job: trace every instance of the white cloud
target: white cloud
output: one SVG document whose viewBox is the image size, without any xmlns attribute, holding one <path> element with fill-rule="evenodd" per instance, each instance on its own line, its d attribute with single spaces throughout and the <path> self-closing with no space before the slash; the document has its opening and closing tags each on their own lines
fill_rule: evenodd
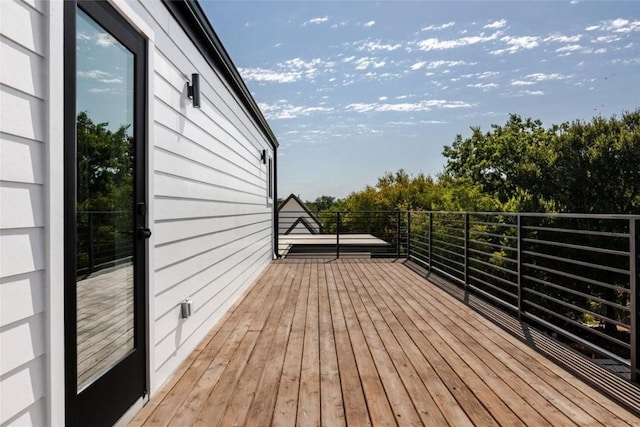
<svg viewBox="0 0 640 427">
<path fill-rule="evenodd" d="M 98 45 L 103 47 L 107 47 L 112 46 L 115 42 L 115 40 L 110 34 L 106 33 L 100 33 L 96 36 L 95 43 Z"/>
<path fill-rule="evenodd" d="M 333 67 L 335 66 L 335 62 L 327 61 L 317 58 L 306 60 L 299 58 L 293 58 L 277 64 L 277 69 L 266 69 L 258 67 L 254 68 L 238 68 L 244 79 L 251 81 L 282 83 L 290 83 L 304 79 L 312 79 L 324 72 L 332 71 Z"/>
<path fill-rule="evenodd" d="M 445 109 L 468 108 L 473 105 L 462 101 L 453 101 L 439 100 L 425 100 L 414 103 L 395 103 L 391 104 L 387 103 L 356 103 L 347 105 L 345 109 L 359 113 L 374 112 L 404 112 L 427 111 L 434 109 Z"/>
<path fill-rule="evenodd" d="M 423 51 L 440 50 L 456 48 L 496 40 L 499 34 L 496 32 L 489 36 L 484 35 L 463 37 L 458 39 L 444 40 L 440 40 L 437 38 L 431 38 L 417 42 L 418 48 Z"/>
<path fill-rule="evenodd" d="M 324 113 L 333 111 L 334 109 L 329 107 L 313 106 L 295 106 L 284 100 L 280 100 L 273 104 L 259 103 L 259 107 L 268 119 L 290 119 L 302 116 L 307 116 L 316 113 Z"/>
<path fill-rule="evenodd" d="M 431 70 L 436 69 L 443 67 L 450 67 L 462 65 L 474 65 L 478 63 L 471 63 L 461 60 L 456 61 L 440 60 L 435 61 L 429 61 L 431 62 L 424 61 L 420 61 L 415 63 L 410 66 L 410 70 L 414 71 L 419 70 L 423 68 Z"/>
<path fill-rule="evenodd" d="M 621 63 L 626 65 L 633 64 L 640 64 L 640 57 L 636 57 L 638 58 L 622 59 L 615 59 L 611 62 L 615 64 L 617 63 Z"/>
<path fill-rule="evenodd" d="M 525 78 L 531 80 L 538 82 L 554 80 L 562 80 L 570 78 L 572 76 L 568 76 L 556 73 L 547 74 L 543 73 L 534 73 L 526 76 Z"/>
<path fill-rule="evenodd" d="M 356 70 L 365 70 L 370 67 L 375 68 L 380 68 L 382 67 L 387 63 L 383 60 L 378 60 L 377 58 L 367 57 L 363 57 L 358 59 L 353 60 Z"/>
<path fill-rule="evenodd" d="M 92 42 L 101 47 L 109 47 L 115 44 L 116 40 L 108 33 L 99 33 L 94 36 L 87 35 L 83 33 L 78 33 L 76 37 L 78 41 L 83 41 Z"/>
<path fill-rule="evenodd" d="M 288 83 L 294 82 L 301 79 L 301 73 L 293 71 L 277 71 L 260 68 L 238 68 L 244 80 L 252 81 L 265 82 Z"/>
<path fill-rule="evenodd" d="M 382 96 L 377 99 L 380 101 L 386 101 L 388 98 L 389 97 L 383 96 Z"/>
<path fill-rule="evenodd" d="M 115 84 L 123 82 L 122 78 L 118 77 L 113 77 L 110 73 L 100 70 L 92 70 L 88 71 L 78 71 L 76 77 L 93 79 L 99 82 L 107 84 Z"/>
<path fill-rule="evenodd" d="M 418 70 L 424 67 L 427 63 L 426 61 L 420 61 L 411 65 L 410 68 L 413 72 L 414 71 Z"/>
<path fill-rule="evenodd" d="M 461 60 L 455 61 L 439 60 L 435 60 L 437 61 L 432 61 L 426 64 L 426 68 L 429 69 L 435 69 L 443 67 L 451 67 L 461 65 L 475 65 L 478 63 L 471 63 Z"/>
<path fill-rule="evenodd" d="M 595 38 L 591 40 L 591 43 L 612 43 L 620 40 L 621 39 L 619 36 L 615 35 L 608 35 L 604 36 L 600 36 Z"/>
<path fill-rule="evenodd" d="M 543 95 L 544 95 L 544 92 L 540 91 L 534 91 L 526 90 L 522 92 L 524 93 L 523 94 L 536 96 Z"/>
<path fill-rule="evenodd" d="M 605 48 L 599 48 L 594 51 L 595 54 L 602 54 L 607 52 L 607 49 Z"/>
<path fill-rule="evenodd" d="M 494 71 L 487 71 L 483 72 L 479 72 L 477 73 L 465 74 L 459 77 L 467 79 L 471 78 L 484 79 L 500 75 L 500 72 Z M 474 65 L 477 63 L 473 63 L 469 65 Z"/>
<path fill-rule="evenodd" d="M 595 25 L 585 28 L 586 31 L 593 31 L 597 30 L 604 31 L 608 31 L 618 33 L 629 33 L 633 32 L 640 31 L 640 20 L 633 21 L 627 20 L 629 19 L 617 18 L 619 19 L 602 21 L 599 25 Z"/>
<path fill-rule="evenodd" d="M 539 46 L 538 37 L 536 36 L 522 36 L 518 37 L 506 36 L 499 40 L 503 42 L 509 46 L 509 47 L 502 49 L 495 50 L 490 52 L 490 54 L 497 55 L 501 55 L 505 53 L 513 54 L 521 50 L 526 49 L 531 49 Z"/>
<path fill-rule="evenodd" d="M 556 49 L 556 52 L 560 53 L 563 52 L 573 52 L 581 49 L 583 47 L 582 46 L 577 44 L 573 44 L 571 45 L 567 45 Z"/>
<path fill-rule="evenodd" d="M 488 29 L 500 29 L 505 27 L 507 23 L 507 21 L 503 19 L 501 19 L 496 21 L 495 21 L 484 26 L 483 27 L 483 28 Z"/>
<path fill-rule="evenodd" d="M 87 90 L 90 93 L 107 93 L 112 91 L 112 88 L 91 88 Z"/>
<path fill-rule="evenodd" d="M 372 20 L 373 21 L 369 21 L 363 24 L 364 27 L 373 27 L 371 26 L 375 25 L 376 21 Z"/>
<path fill-rule="evenodd" d="M 115 77 L 117 78 L 112 78 L 98 79 L 97 81 L 107 84 L 112 84 L 121 83 L 124 81 L 120 78 L 119 78 Z"/>
<path fill-rule="evenodd" d="M 328 16 L 323 16 L 325 17 L 319 17 L 313 18 L 303 23 L 302 25 L 305 26 L 309 24 L 318 24 L 326 22 L 329 20 Z"/>
<path fill-rule="evenodd" d="M 572 36 L 568 36 L 556 33 L 547 37 L 542 41 L 546 42 L 550 42 L 569 43 L 575 43 L 581 40 L 582 36 L 580 34 Z"/>
<path fill-rule="evenodd" d="M 283 46 L 283 43 L 276 43 L 276 44 L 272 46 L 275 48 L 277 48 Z"/>
<path fill-rule="evenodd" d="M 424 27 L 420 30 L 422 31 L 441 30 L 444 29 L 451 27 L 455 25 L 455 24 L 456 23 L 453 21 L 439 25 L 432 25 L 425 27 Z"/>
<path fill-rule="evenodd" d="M 536 83 L 532 81 L 516 80 L 511 82 L 511 86 L 526 86 L 533 85 Z"/>
<path fill-rule="evenodd" d="M 399 44 L 384 44 L 379 41 L 375 42 L 368 41 L 364 43 L 358 48 L 361 52 L 362 50 L 373 51 L 392 51 L 403 47 Z"/>
<path fill-rule="evenodd" d="M 478 83 L 474 84 L 468 84 L 465 86 L 472 88 L 479 88 L 485 90 L 492 89 L 497 87 L 499 86 L 495 83 Z"/>
<path fill-rule="evenodd" d="M 109 73 L 99 70 L 91 70 L 89 71 L 78 71 L 77 74 L 78 77 L 84 78 L 99 79 L 103 79 L 107 78 L 111 76 Z"/>
</svg>

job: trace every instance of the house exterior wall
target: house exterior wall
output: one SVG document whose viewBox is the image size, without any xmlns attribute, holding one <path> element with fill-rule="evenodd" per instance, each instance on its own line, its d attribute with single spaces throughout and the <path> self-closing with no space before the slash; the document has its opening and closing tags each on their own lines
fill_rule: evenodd
<svg viewBox="0 0 640 427">
<path fill-rule="evenodd" d="M 44 424 L 46 420 L 47 357 L 46 228 L 45 210 L 47 129 L 46 124 L 46 102 L 48 86 L 46 81 L 47 59 L 46 35 L 47 13 L 44 3 L 3 0 L 0 4 L 0 246 L 0 424 Z"/>
<path fill-rule="evenodd" d="M 295 199 L 291 198 L 286 201 L 286 203 L 278 209 L 278 234 L 284 235 L 298 219 L 303 218 L 315 233 L 320 233 L 321 231 L 320 226 L 314 218 L 305 211 L 303 207 L 298 204 Z M 300 224 L 290 233 L 297 234 L 312 234 L 304 225 Z"/>
<path fill-rule="evenodd" d="M 268 139 L 226 81 L 207 62 L 162 2 L 114 1 L 115 8 L 148 39 L 149 84 L 148 165 L 149 224 L 153 234 L 149 242 L 149 362 L 151 395 L 161 386 L 215 324 L 269 263 L 273 253 L 273 207 L 267 192 L 267 166 L 260 161 L 261 150 L 266 149 L 269 157 L 276 155 Z M 62 74 L 62 52 L 62 4 L 25 0 L 0 1 L 0 255 L 0 425 L 59 425 L 64 419 L 63 285 L 62 268 L 62 154 Z M 200 73 L 202 108 L 194 109 L 186 95 L 186 82 L 191 80 L 191 73 Z M 189 296 L 193 302 L 193 315 L 187 320 L 180 319 L 179 303 Z"/>
<path fill-rule="evenodd" d="M 267 198 L 267 167 L 259 160 L 263 149 L 274 155 L 266 138 L 224 81 L 199 53 L 191 41 L 161 2 L 136 2 L 130 5 L 152 28 L 155 39 L 152 69 L 153 89 L 153 149 L 149 154 L 153 159 L 153 263 L 153 312 L 151 316 L 153 335 L 152 352 L 154 379 L 151 392 L 162 384 L 271 260 L 273 251 L 273 209 Z M 196 109 L 186 97 L 186 82 L 191 80 L 191 73 L 200 73 L 202 108 Z M 180 302 L 187 297 L 193 300 L 193 316 L 186 320 L 180 319 Z"/>
</svg>

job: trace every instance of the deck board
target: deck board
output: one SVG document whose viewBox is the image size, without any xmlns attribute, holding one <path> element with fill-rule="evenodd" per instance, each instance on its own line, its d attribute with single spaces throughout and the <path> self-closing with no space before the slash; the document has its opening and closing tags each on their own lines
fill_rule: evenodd
<svg viewBox="0 0 640 427">
<path fill-rule="evenodd" d="M 443 290 L 397 262 L 373 260 L 322 260 L 307 259 L 275 261 L 205 339 L 169 381 L 134 419 L 131 425 L 329 425 L 440 425 L 625 426 L 638 425 L 639 418 Z"/>
</svg>

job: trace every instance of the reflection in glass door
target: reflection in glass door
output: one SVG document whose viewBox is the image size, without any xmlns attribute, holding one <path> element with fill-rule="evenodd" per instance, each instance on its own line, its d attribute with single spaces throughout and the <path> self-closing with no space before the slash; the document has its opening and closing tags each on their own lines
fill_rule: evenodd
<svg viewBox="0 0 640 427">
<path fill-rule="evenodd" d="M 106 1 L 67 1 L 64 6 L 65 14 L 65 314 L 66 403 L 65 410 L 68 425 L 113 425 L 146 391 L 146 288 L 146 239 L 151 235 L 146 226 L 145 192 L 146 66 L 146 40 Z"/>
<path fill-rule="evenodd" d="M 134 132 L 133 105 L 134 55 L 82 11 L 77 11 L 77 96 L 76 100 L 77 120 L 77 289 L 77 386 L 80 391 L 117 363 L 134 348 L 133 260 L 135 247 L 133 136 Z"/>
</svg>

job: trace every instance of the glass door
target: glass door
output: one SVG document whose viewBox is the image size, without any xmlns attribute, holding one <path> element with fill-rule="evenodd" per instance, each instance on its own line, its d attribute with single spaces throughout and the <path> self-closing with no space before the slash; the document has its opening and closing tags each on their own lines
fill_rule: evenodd
<svg viewBox="0 0 640 427">
<path fill-rule="evenodd" d="M 67 368 L 75 370 L 75 378 L 67 377 L 67 387 L 75 392 L 75 399 L 70 403 L 73 425 L 111 425 L 144 393 L 146 380 L 144 314 L 145 300 L 145 240 L 150 234 L 146 228 L 145 189 L 144 133 L 145 65 L 146 49 L 144 39 L 105 2 L 78 2 L 65 18 L 75 20 L 74 107 L 73 122 L 75 137 L 66 144 L 73 147 L 73 163 L 65 166 L 75 170 L 73 188 L 75 199 L 71 206 L 75 214 L 73 227 L 74 275 L 67 274 L 67 319 L 74 319 L 74 330 L 67 329 L 67 348 L 73 347 L 74 361 L 68 361 Z"/>
</svg>

